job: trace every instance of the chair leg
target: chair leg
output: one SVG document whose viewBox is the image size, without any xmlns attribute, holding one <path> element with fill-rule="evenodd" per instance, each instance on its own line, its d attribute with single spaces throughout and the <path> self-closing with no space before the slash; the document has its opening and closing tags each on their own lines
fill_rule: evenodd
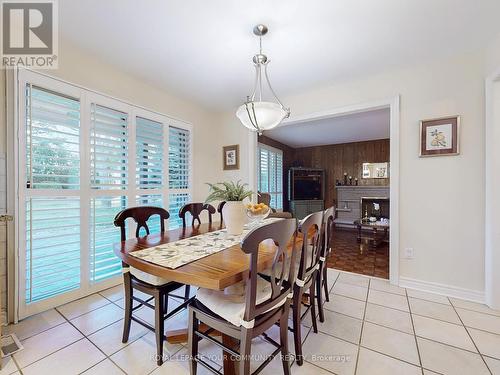
<svg viewBox="0 0 500 375">
<path fill-rule="evenodd" d="M 198 330 L 199 323 L 197 318 L 196 318 L 194 310 L 191 308 L 189 308 L 189 315 L 188 344 L 188 348 L 190 356 L 190 375 L 197 375 L 197 363 L 195 359 L 198 355 L 198 342 L 199 342 L 198 338 L 195 334 Z"/>
<path fill-rule="evenodd" d="M 243 328 L 241 332 L 240 352 L 239 367 L 239 375 L 250 375 L 250 365 L 251 343 L 252 337 L 250 329 Z"/>
<path fill-rule="evenodd" d="M 302 297 L 303 291 L 302 293 L 302 288 L 297 287 L 294 292 L 293 299 L 293 328 L 294 338 L 295 352 L 297 365 L 301 366 L 303 363 L 302 347 L 301 336 L 301 307 Z"/>
<path fill-rule="evenodd" d="M 327 267 L 325 263 L 325 266 L 323 270 L 323 283 L 325 294 L 325 301 L 328 302 L 330 301 L 329 298 L 328 282 L 328 278 Z"/>
<path fill-rule="evenodd" d="M 185 285 L 185 293 L 184 297 L 186 301 L 187 300 L 190 298 L 190 285 Z"/>
<path fill-rule="evenodd" d="M 320 270 L 317 274 L 316 285 L 316 296 L 318 304 L 319 318 L 319 320 L 322 324 L 325 320 L 324 316 L 323 301 L 323 296 L 322 290 L 323 280 L 323 271 L 321 268 Z M 322 264 L 322 267 L 325 267 L 325 264 Z"/>
<path fill-rule="evenodd" d="M 163 300 L 164 296 L 160 292 L 156 292 L 155 297 L 155 331 L 157 351 L 157 365 L 161 366 L 163 362 L 163 351 L 164 329 L 164 315 Z"/>
<path fill-rule="evenodd" d="M 124 325 L 123 330 L 122 343 L 126 343 L 128 341 L 130 332 L 132 312 L 133 301 L 132 296 L 133 298 L 133 289 L 131 283 L 131 279 L 130 274 L 131 273 L 127 272 L 123 274 L 124 280 L 124 292 L 125 308 Z"/>
<path fill-rule="evenodd" d="M 290 363 L 289 359 L 288 336 L 288 322 L 289 308 L 289 304 L 287 301 L 285 304 L 283 313 L 280 319 L 280 338 L 282 363 L 283 367 L 284 375 L 290 375 Z"/>
<path fill-rule="evenodd" d="M 314 277 L 313 276 L 311 285 L 309 291 L 309 300 L 311 307 L 310 309 L 311 315 L 312 324 L 314 333 L 318 333 L 317 324 L 316 311 L 315 302 L 316 298 L 315 293 L 315 289 L 316 277 Z"/>
</svg>

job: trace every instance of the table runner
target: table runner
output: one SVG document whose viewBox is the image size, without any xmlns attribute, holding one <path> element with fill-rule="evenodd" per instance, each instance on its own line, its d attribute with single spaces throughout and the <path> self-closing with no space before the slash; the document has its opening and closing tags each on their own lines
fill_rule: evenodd
<svg viewBox="0 0 500 375">
<path fill-rule="evenodd" d="M 283 219 L 277 218 L 270 218 L 257 225 L 246 225 L 241 235 L 229 235 L 225 229 L 206 233 L 196 236 L 132 252 L 129 254 L 145 261 L 172 269 L 175 269 L 186 264 L 218 252 L 239 244 L 244 237 L 253 229 Z"/>
</svg>

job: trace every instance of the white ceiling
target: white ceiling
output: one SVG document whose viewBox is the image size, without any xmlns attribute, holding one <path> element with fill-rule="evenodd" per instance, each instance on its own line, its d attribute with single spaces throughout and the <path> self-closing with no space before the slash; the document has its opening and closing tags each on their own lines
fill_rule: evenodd
<svg viewBox="0 0 500 375">
<path fill-rule="evenodd" d="M 108 62 L 157 86 L 216 110 L 235 109 L 251 91 L 253 83 L 253 67 L 250 59 L 257 50 L 257 40 L 251 32 L 253 26 L 261 22 L 269 25 L 270 31 L 264 40 L 264 51 L 271 59 L 269 69 L 274 88 L 281 97 L 322 85 L 438 57 L 448 56 L 483 47 L 500 32 L 500 0 L 286 0 L 146 0 L 60 0 L 59 5 L 60 37 L 66 43 L 71 43 Z"/>
<path fill-rule="evenodd" d="M 379 109 L 375 110 L 323 119 L 288 125 L 284 124 L 276 128 L 264 132 L 264 135 L 294 148 L 346 143 L 390 138 L 390 109 Z"/>
</svg>

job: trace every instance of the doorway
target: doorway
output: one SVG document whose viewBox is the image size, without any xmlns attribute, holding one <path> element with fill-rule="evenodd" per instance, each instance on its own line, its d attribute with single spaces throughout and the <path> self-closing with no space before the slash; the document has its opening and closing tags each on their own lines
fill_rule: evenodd
<svg viewBox="0 0 500 375">
<path fill-rule="evenodd" d="M 357 105 L 331 109 L 326 111 L 297 116 L 286 121 L 278 128 L 280 132 L 289 132 L 302 126 L 307 123 L 331 119 L 338 119 L 342 117 L 359 115 L 364 113 L 380 111 L 388 111 L 388 135 L 387 140 L 388 144 L 389 164 L 390 186 L 387 188 L 391 206 L 387 208 L 390 213 L 390 231 L 388 231 L 388 242 L 387 246 L 388 260 L 388 270 L 387 276 L 392 284 L 399 284 L 399 96 L 391 99 Z M 342 227 L 343 236 L 338 236 L 338 245 L 342 246 L 341 242 L 348 241 L 350 245 L 355 242 L 356 250 L 359 254 L 363 246 L 362 251 L 370 251 L 369 248 L 373 245 L 373 241 L 368 239 L 372 233 L 363 228 L 362 233 L 361 244 L 357 243 L 357 225 L 351 225 L 347 228 L 339 222 L 339 228 Z M 250 175 L 251 182 L 255 187 L 258 180 L 258 164 L 255 157 L 259 141 L 253 132 L 250 136 L 250 170 L 255 172 Z M 356 177 L 354 169 L 352 172 L 346 171 L 353 178 L 346 185 L 356 186 L 354 179 L 358 177 L 358 184 L 362 185 L 361 181 L 362 175 Z M 284 156 L 284 180 L 287 180 L 287 171 L 293 163 Z M 285 185 L 284 201 L 290 202 L 290 190 Z M 335 177 L 333 181 L 334 185 L 345 185 L 344 179 Z M 331 186 L 333 182 L 329 179 L 327 188 L 330 193 L 338 186 Z M 284 209 L 291 209 L 289 204 L 284 203 Z M 336 208 L 342 208 L 337 200 L 335 200 Z M 361 205 L 358 213 L 361 220 Z M 329 203 L 328 197 L 324 204 Z"/>
</svg>

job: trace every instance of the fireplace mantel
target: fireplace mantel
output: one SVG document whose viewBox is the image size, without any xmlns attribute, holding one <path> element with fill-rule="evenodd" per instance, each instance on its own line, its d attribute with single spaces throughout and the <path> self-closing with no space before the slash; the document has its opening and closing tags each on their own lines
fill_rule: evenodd
<svg viewBox="0 0 500 375">
<path fill-rule="evenodd" d="M 366 185 L 352 186 L 347 186 L 336 186 L 337 192 L 337 216 L 334 222 L 338 225 L 342 225 L 353 226 L 355 220 L 361 219 L 362 215 L 361 208 L 361 198 L 389 198 L 390 194 L 390 186 L 377 186 L 373 185 L 365 186 Z"/>
</svg>

